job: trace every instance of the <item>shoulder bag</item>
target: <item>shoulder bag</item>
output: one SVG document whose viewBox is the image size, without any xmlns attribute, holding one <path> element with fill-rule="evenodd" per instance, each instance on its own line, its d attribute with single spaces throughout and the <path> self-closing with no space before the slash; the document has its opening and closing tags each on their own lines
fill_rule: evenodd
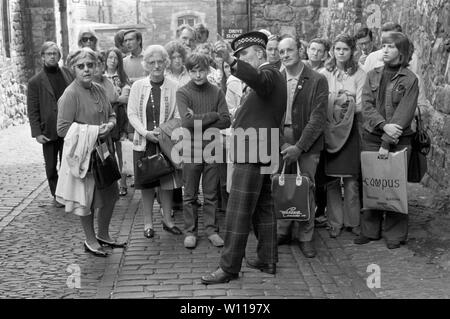
<svg viewBox="0 0 450 319">
<path fill-rule="evenodd" d="M 425 129 L 424 129 L 419 106 L 418 109 L 418 114 L 415 118 L 417 125 L 416 132 L 413 136 L 411 143 L 411 153 L 409 161 L 408 170 L 408 182 L 413 183 L 419 183 L 427 171 L 427 156 L 430 150 L 431 144 L 431 140 L 428 134 Z"/>
</svg>

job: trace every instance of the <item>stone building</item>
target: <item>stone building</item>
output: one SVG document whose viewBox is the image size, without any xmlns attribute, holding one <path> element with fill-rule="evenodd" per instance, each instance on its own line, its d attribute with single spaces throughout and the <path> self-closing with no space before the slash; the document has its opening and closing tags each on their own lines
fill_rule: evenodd
<svg viewBox="0 0 450 319">
<path fill-rule="evenodd" d="M 53 0 L 27 1 L 26 0 L 2 0 L 0 3 L 0 10 L 2 17 L 2 22 L 0 25 L 0 50 L 1 54 L 0 61 L 0 129 L 8 126 L 26 121 L 26 81 L 34 74 L 36 69 L 40 67 L 40 56 L 39 52 L 41 44 L 45 41 L 50 40 L 55 40 L 56 25 L 55 24 L 55 6 L 57 2 Z"/>
<path fill-rule="evenodd" d="M 100 47 L 106 49 L 114 45 L 113 37 L 118 30 L 133 28 L 140 30 L 143 35 L 143 43 L 144 47 L 151 44 L 164 44 L 171 40 L 175 39 L 176 30 L 178 26 L 184 23 L 190 24 L 203 23 L 209 28 L 212 40 L 216 40 L 217 26 L 217 11 L 216 0 L 179 0 L 173 1 L 151 0 L 93 0 L 89 1 L 68 2 L 69 37 L 70 47 L 76 47 L 76 41 L 80 25 L 90 25 L 100 38 Z"/>
</svg>

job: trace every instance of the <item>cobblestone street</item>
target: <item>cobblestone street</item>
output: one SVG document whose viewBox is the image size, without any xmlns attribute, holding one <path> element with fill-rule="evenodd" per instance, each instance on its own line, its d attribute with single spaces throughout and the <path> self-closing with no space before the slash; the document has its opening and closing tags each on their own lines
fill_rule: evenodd
<svg viewBox="0 0 450 319">
<path fill-rule="evenodd" d="M 143 235 L 143 218 L 140 209 L 140 193 L 130 188 L 127 196 L 120 199 L 117 203 L 111 224 L 112 237 L 130 241 L 127 249 L 116 249 L 108 258 L 99 258 L 85 253 L 82 243 L 84 237 L 79 218 L 54 207 L 45 177 L 41 146 L 31 138 L 29 124 L 3 129 L 0 139 L 0 298 L 247 298 L 450 298 L 450 267 L 448 256 L 449 238 L 440 237 L 432 255 L 424 253 L 423 247 L 431 247 L 429 230 L 436 229 L 437 212 L 427 208 L 430 191 L 418 186 L 411 187 L 410 241 L 407 245 L 395 250 L 388 250 L 382 240 L 358 247 L 352 243 L 354 235 L 346 232 L 337 239 L 331 239 L 325 229 L 316 229 L 315 243 L 318 253 L 315 259 L 306 259 L 295 244 L 290 246 L 280 246 L 278 269 L 276 276 L 266 274 L 243 266 L 239 279 L 228 284 L 205 286 L 200 283 L 200 277 L 217 267 L 221 250 L 213 247 L 203 233 L 202 218 L 199 224 L 199 244 L 195 250 L 186 250 L 183 245 L 183 236 L 175 236 L 163 231 L 160 214 L 155 214 L 155 237 L 147 240 Z M 368 270 L 370 264 L 379 265 L 381 273 L 381 288 L 368 288 L 367 279 L 371 274 Z M 81 269 L 81 287 L 73 287 L 70 277 L 74 269 Z M 250 257 L 254 257 L 256 240 L 251 234 L 247 253 Z M 183 224 L 181 212 L 175 212 L 176 223 L 181 229 Z M 224 215 L 220 214 L 220 226 L 224 221 Z"/>
</svg>

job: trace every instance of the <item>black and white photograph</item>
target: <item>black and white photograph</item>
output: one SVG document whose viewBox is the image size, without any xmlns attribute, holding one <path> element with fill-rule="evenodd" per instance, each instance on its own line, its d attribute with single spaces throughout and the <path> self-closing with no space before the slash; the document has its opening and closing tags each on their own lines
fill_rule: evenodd
<svg viewBox="0 0 450 319">
<path fill-rule="evenodd" d="M 90 300 L 117 299 L 160 300 L 154 306 L 171 318 L 219 318 L 246 314 L 263 318 L 278 317 L 298 299 L 331 301 L 337 299 L 450 299 L 450 1 L 408 0 L 0 0 L 0 299 Z"/>
</svg>

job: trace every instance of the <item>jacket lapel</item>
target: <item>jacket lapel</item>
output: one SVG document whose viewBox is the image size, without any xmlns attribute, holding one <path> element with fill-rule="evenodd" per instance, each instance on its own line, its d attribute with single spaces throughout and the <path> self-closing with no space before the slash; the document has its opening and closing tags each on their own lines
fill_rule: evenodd
<svg viewBox="0 0 450 319">
<path fill-rule="evenodd" d="M 309 68 L 305 65 L 303 70 L 301 74 L 292 100 L 294 104 L 294 102 L 301 91 L 307 91 L 309 90 L 304 90 L 305 86 L 308 85 L 308 82 L 307 82 L 310 78 L 310 72 Z"/>
</svg>

